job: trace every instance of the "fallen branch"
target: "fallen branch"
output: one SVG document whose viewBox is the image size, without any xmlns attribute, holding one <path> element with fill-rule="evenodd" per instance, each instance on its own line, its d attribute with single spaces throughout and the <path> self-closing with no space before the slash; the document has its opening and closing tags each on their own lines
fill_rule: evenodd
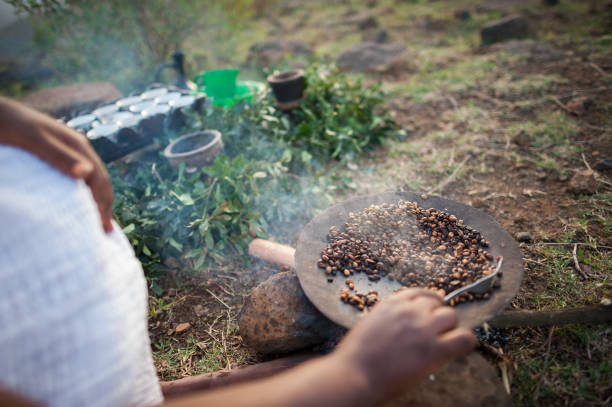
<svg viewBox="0 0 612 407">
<path fill-rule="evenodd" d="M 165 382 L 161 382 L 161 389 L 165 397 L 170 398 L 184 395 L 198 391 L 207 390 L 269 377 L 293 367 L 308 360 L 322 355 L 317 353 L 309 353 L 307 354 L 297 355 L 236 369 L 219 371 L 185 378 L 173 381 Z"/>
<path fill-rule="evenodd" d="M 587 243 L 579 242 L 569 242 L 565 243 L 559 242 L 539 242 L 535 244 L 542 245 L 578 245 L 591 247 L 592 245 Z M 599 248 L 608 249 L 612 249 L 612 246 L 608 246 L 596 245 L 596 246 L 592 248 L 597 249 L 601 249 Z"/>
<path fill-rule="evenodd" d="M 606 323 L 612 321 L 612 306 L 590 306 L 588 307 L 572 308 L 559 310 L 543 311 L 507 311 L 495 317 L 488 322 L 491 327 L 498 328 L 532 327 L 539 326 L 557 326 L 571 324 L 595 324 Z"/>
<path fill-rule="evenodd" d="M 575 269 L 581 274 L 584 279 L 588 279 L 588 277 L 586 273 L 582 270 L 579 264 L 577 257 L 577 249 L 578 245 L 576 244 L 574 244 L 573 249 L 573 258 Z"/>
</svg>

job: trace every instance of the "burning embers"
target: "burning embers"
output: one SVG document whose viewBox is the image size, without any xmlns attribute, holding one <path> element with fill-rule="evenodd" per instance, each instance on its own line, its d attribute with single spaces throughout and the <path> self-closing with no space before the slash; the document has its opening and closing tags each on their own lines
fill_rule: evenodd
<svg viewBox="0 0 612 407">
<path fill-rule="evenodd" d="M 372 205 L 360 212 L 347 214 L 349 219 L 344 225 L 344 232 L 335 226 L 331 227 L 327 236 L 329 244 L 322 252 L 318 264 L 325 272 L 330 282 L 339 274 L 347 278 L 356 273 L 365 273 L 370 281 L 377 281 L 384 277 L 396 280 L 406 287 L 423 287 L 437 291 L 444 295 L 472 283 L 493 272 L 491 265 L 492 255 L 484 249 L 489 246 L 479 232 L 463 224 L 462 220 L 451 214 L 434 208 L 426 209 L 420 208 L 416 202 L 401 201 L 396 204 Z M 362 310 L 374 305 L 379 301 L 377 291 L 371 291 L 367 294 L 356 293 L 353 280 L 346 279 L 347 288 L 343 288 L 339 299 Z M 481 294 L 464 293 L 450 301 L 450 305 L 489 297 L 489 293 Z M 499 287 L 499 280 L 493 287 Z"/>
</svg>

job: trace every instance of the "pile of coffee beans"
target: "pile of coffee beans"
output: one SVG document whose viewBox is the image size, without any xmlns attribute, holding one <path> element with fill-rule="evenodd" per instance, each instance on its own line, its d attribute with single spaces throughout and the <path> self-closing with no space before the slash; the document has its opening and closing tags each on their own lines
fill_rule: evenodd
<svg viewBox="0 0 612 407">
<path fill-rule="evenodd" d="M 494 272 L 490 262 L 494 258 L 486 249 L 489 245 L 477 231 L 463 224 L 463 220 L 444 211 L 433 208 L 423 209 L 415 202 L 401 201 L 396 204 L 372 205 L 359 212 L 348 214 L 348 220 L 341 228 L 332 225 L 327 236 L 329 244 L 321 253 L 318 265 L 326 274 L 329 282 L 333 281 L 334 276 L 339 275 L 347 278 L 356 273 L 365 273 L 370 281 L 377 281 L 384 277 L 396 280 L 406 287 L 423 287 L 438 291 L 443 296 Z M 350 295 L 351 286 L 349 290 L 343 289 L 340 298 L 362 310 L 376 303 L 378 299 L 370 304 L 365 299 L 367 295 L 360 294 Z M 489 298 L 489 293 L 475 295 L 465 293 L 450 301 L 451 306 L 462 302 Z M 356 295 L 364 301 L 352 300 Z"/>
</svg>

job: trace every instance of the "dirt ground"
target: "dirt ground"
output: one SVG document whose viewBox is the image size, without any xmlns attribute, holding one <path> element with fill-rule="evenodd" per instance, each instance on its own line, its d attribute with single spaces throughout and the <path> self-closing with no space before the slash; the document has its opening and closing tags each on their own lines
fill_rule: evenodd
<svg viewBox="0 0 612 407">
<path fill-rule="evenodd" d="M 410 59 L 367 75 L 369 80 L 382 80 L 389 93 L 387 106 L 407 135 L 403 140 L 387 142 L 384 146 L 340 171 L 354 180 L 356 187 L 337 199 L 389 190 L 410 190 L 445 196 L 477 207 L 494 217 L 510 234 L 528 233 L 530 237 L 520 244 L 526 270 L 522 287 L 510 306 L 515 309 L 558 309 L 600 304 L 612 300 L 612 170 L 601 162 L 612 159 L 612 74 L 611 7 L 601 2 L 567 2 L 551 8 L 536 2 L 423 2 L 343 1 L 318 9 L 315 3 L 296 2 L 261 18 L 260 24 L 286 28 L 287 38 L 305 41 L 323 54 L 336 52 L 367 35 L 357 28 L 323 23 L 355 14 L 374 15 L 393 41 L 408 44 Z M 150 328 L 158 373 L 165 380 L 258 362 L 260 358 L 244 346 L 236 332 L 236 315 L 250 289 L 276 271 L 273 267 L 256 262 L 249 268 L 228 264 L 197 276 L 171 275 L 162 284 L 167 291 L 162 299 L 151 297 Z M 493 360 L 509 375 L 515 405 L 608 405 L 612 400 L 611 325 L 550 327 L 497 331 L 492 344 L 500 350 Z M 529 40 L 479 47 L 478 30 L 488 20 L 518 11 L 527 17 L 533 29 Z M 594 191 L 580 193 L 572 191 L 572 176 L 595 167 Z M 454 16 L 456 10 L 468 10 L 472 17 L 464 21 Z"/>
</svg>

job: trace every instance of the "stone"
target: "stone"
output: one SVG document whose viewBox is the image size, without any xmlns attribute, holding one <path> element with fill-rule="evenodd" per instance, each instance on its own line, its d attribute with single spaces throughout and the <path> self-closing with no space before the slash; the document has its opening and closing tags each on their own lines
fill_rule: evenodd
<svg viewBox="0 0 612 407">
<path fill-rule="evenodd" d="M 344 329 L 331 322 L 312 305 L 305 295 L 294 271 L 280 272 L 272 276 L 254 289 L 246 299 L 238 317 L 239 332 L 247 346 L 262 354 L 282 354 L 314 346 L 322 343 L 341 334 Z"/>
<path fill-rule="evenodd" d="M 369 30 L 364 32 L 362 36 L 363 43 L 364 42 L 387 43 L 389 40 L 389 32 L 384 29 L 378 29 L 376 30 Z"/>
<path fill-rule="evenodd" d="M 122 97 L 121 92 L 112 84 L 105 82 L 99 82 L 95 83 L 79 83 L 48 88 L 29 94 L 19 100 L 35 109 L 49 114 L 56 117 L 68 117 L 77 112 L 90 111 L 98 105 L 118 99 Z"/>
<path fill-rule="evenodd" d="M 532 242 L 533 240 L 533 236 L 528 232 L 518 232 L 515 237 L 518 242 Z"/>
<path fill-rule="evenodd" d="M 504 18 L 492 21 L 485 25 L 481 30 L 481 45 L 486 46 L 495 43 L 505 41 L 510 39 L 523 38 L 527 36 L 529 29 L 529 24 L 525 17 L 518 15 L 511 15 Z"/>
<path fill-rule="evenodd" d="M 267 67 L 278 64 L 288 57 L 290 56 L 306 58 L 312 58 L 313 50 L 303 42 L 295 41 L 271 40 L 259 42 L 251 46 L 247 59 L 246 65 L 257 65 Z"/>
<path fill-rule="evenodd" d="M 187 330 L 191 328 L 191 326 L 189 322 L 185 322 L 177 325 L 175 329 L 175 333 L 180 333 Z"/>
<path fill-rule="evenodd" d="M 495 406 L 500 407 L 512 407 L 512 400 L 505 390 L 496 368 L 485 360 L 479 353 L 474 352 L 464 357 L 455 359 L 427 378 L 418 386 L 410 390 L 400 397 L 383 405 L 385 407 L 401 407 L 405 406 L 416 407 L 454 407 L 458 406 L 473 407 Z"/>
<path fill-rule="evenodd" d="M 382 44 L 371 42 L 366 42 L 352 46 L 337 56 L 336 62 L 341 69 L 349 71 L 362 72 L 371 72 L 384 69 L 385 67 L 393 64 L 397 61 L 403 59 L 407 59 L 407 48 L 404 44 L 398 43 Z"/>
<path fill-rule="evenodd" d="M 604 171 L 611 170 L 612 168 L 612 160 L 610 159 L 605 159 L 596 163 L 595 168 L 596 170 L 600 171 Z"/>
<path fill-rule="evenodd" d="M 525 130 L 521 130 L 517 135 L 513 137 L 512 141 L 519 146 L 525 148 L 529 147 L 531 143 L 531 137 Z"/>
<path fill-rule="evenodd" d="M 463 9 L 459 9 L 454 12 L 454 17 L 459 20 L 464 21 L 471 19 L 471 14 L 469 10 Z"/>
<path fill-rule="evenodd" d="M 200 304 L 197 305 L 193 307 L 193 312 L 197 315 L 195 316 L 201 317 L 204 315 L 205 311 L 204 307 Z"/>
<path fill-rule="evenodd" d="M 576 194 L 593 194 L 597 191 L 598 183 L 594 170 L 586 170 L 580 171 L 573 175 L 569 181 L 568 190 Z"/>
<path fill-rule="evenodd" d="M 573 114 L 577 116 L 581 116 L 585 114 L 587 110 L 591 107 L 593 103 L 592 99 L 583 97 L 582 98 L 578 98 L 568 101 L 565 106 L 568 111 Z"/>
</svg>

